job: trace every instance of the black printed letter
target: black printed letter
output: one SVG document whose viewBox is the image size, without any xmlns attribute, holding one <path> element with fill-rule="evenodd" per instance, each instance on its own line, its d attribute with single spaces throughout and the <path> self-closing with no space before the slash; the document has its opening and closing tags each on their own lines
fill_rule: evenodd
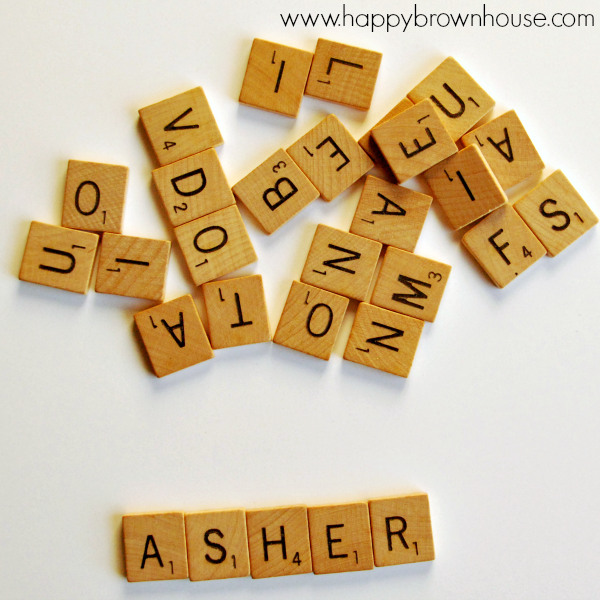
<svg viewBox="0 0 600 600">
<path fill-rule="evenodd" d="M 554 200 L 548 199 L 541 204 L 539 208 L 540 212 L 544 217 L 549 218 L 561 216 L 566 220 L 562 225 L 552 225 L 552 229 L 556 231 L 562 231 L 568 228 L 571 221 L 569 215 L 565 212 L 560 210 L 552 212 L 546 212 L 545 208 L 548 204 L 555 205 L 558 203 Z"/>
<path fill-rule="evenodd" d="M 392 536 L 397 535 L 401 541 L 405 549 L 410 549 L 402 534 L 406 531 L 407 527 L 406 521 L 403 517 L 397 516 L 392 517 L 386 517 L 386 530 L 388 545 L 388 550 L 393 551 Z M 395 520 L 399 520 L 402 524 L 402 529 L 395 531 L 391 531 L 391 522 Z"/>
<path fill-rule="evenodd" d="M 151 558 L 155 558 L 158 560 L 160 567 L 164 567 L 162 560 L 155 542 L 153 535 L 148 535 L 146 541 L 141 568 L 144 569 L 146 560 Z M 148 548 L 151 543 L 154 550 L 154 554 L 148 554 Z"/>
<path fill-rule="evenodd" d="M 188 197 L 196 195 L 204 190 L 207 183 L 203 168 L 200 168 L 185 174 L 176 177 L 171 179 L 171 182 L 176 193 L 182 196 Z M 194 176 L 195 175 L 200 175 L 202 182 L 199 187 L 193 190 L 185 192 L 181 190 L 178 186 L 178 182 L 183 180 Z"/>
<path fill-rule="evenodd" d="M 496 237 L 503 233 L 503 229 L 498 230 L 498 231 L 488 238 L 488 240 L 490 243 L 503 259 L 506 264 L 510 265 L 511 263 L 507 256 L 504 254 L 503 250 L 509 246 L 508 242 L 504 243 L 502 246 L 498 246 L 495 241 Z"/>
<path fill-rule="evenodd" d="M 273 211 L 298 192 L 298 189 L 290 179 L 286 177 L 282 177 L 276 181 L 274 187 L 267 189 L 263 194 L 263 199 L 267 206 Z M 280 186 L 285 183 L 289 185 L 290 189 L 285 195 L 281 195 Z M 274 204 L 270 202 L 268 198 L 269 194 L 275 194 L 278 199 Z"/>
<path fill-rule="evenodd" d="M 220 544 L 213 542 L 209 541 L 209 536 L 213 534 L 218 535 L 222 539 L 224 536 L 219 529 L 210 529 L 205 532 L 204 539 L 205 544 L 210 547 L 216 549 L 220 551 L 220 557 L 216 559 L 213 558 L 207 554 L 205 554 L 205 557 L 208 562 L 212 564 L 220 564 L 225 561 L 227 554 L 226 549 Z"/>
<path fill-rule="evenodd" d="M 280 532 L 281 538 L 278 540 L 268 541 L 266 535 L 266 528 L 262 527 L 263 550 L 264 556 L 264 560 L 267 561 L 269 560 L 268 553 L 268 545 L 282 545 L 282 559 L 287 560 L 286 546 L 285 539 L 285 533 L 284 526 L 280 526 Z"/>
<path fill-rule="evenodd" d="M 335 525 L 326 525 L 327 538 L 329 557 L 331 559 L 340 558 L 344 558 L 348 557 L 348 554 L 339 554 L 337 555 L 333 554 L 333 549 L 332 547 L 334 543 L 338 543 L 342 541 L 342 538 L 336 539 L 331 539 L 331 529 L 344 527 L 344 524 L 337 524 Z"/>
</svg>

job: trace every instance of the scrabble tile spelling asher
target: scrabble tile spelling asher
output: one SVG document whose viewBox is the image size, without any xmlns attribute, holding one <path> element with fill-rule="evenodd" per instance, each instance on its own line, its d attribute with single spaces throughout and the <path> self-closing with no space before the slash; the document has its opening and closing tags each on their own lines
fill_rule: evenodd
<svg viewBox="0 0 600 600">
<path fill-rule="evenodd" d="M 298 165 L 317 189 L 325 201 L 330 201 L 346 189 L 374 166 L 370 158 L 362 149 L 335 115 L 330 115 L 287 149 L 288 153 Z"/>
<path fill-rule="evenodd" d="M 319 38 L 305 91 L 307 95 L 346 105 L 363 110 L 369 110 L 382 57 L 381 53 L 363 49 Z"/>
<path fill-rule="evenodd" d="M 432 197 L 388 182 L 369 175 L 366 180 L 350 229 L 351 233 L 412 252 L 414 251 L 432 201 Z"/>
<path fill-rule="evenodd" d="M 86 294 L 88 289 L 99 239 L 97 234 L 73 230 L 34 221 L 31 224 L 19 275 L 20 280 L 48 286 L 82 294 Z"/>
<path fill-rule="evenodd" d="M 278 344 L 325 360 L 329 359 L 345 313 L 349 302 L 347 298 L 298 282 L 294 281 L 284 307 L 273 341 Z"/>
<path fill-rule="evenodd" d="M 373 293 L 371 301 L 374 305 L 430 322 L 434 321 L 452 268 L 448 265 L 388 246 Z"/>
<path fill-rule="evenodd" d="M 445 60 L 416 87 L 407 95 L 415 104 L 429 97 L 433 101 L 443 123 L 453 140 L 457 140 L 477 123 L 481 119 L 491 111 L 495 104 L 494 100 L 485 92 L 454 58 L 450 57 Z"/>
<path fill-rule="evenodd" d="M 74 229 L 103 232 L 121 233 L 129 168 L 124 166 L 70 160 L 68 165 L 62 219 L 62 226 Z"/>
<path fill-rule="evenodd" d="M 250 576 L 250 571 L 245 511 L 241 509 L 194 512 L 185 514 L 185 526 L 187 545 L 189 575 L 190 581 L 200 581 L 242 577 Z"/>
<path fill-rule="evenodd" d="M 272 233 L 289 220 L 319 196 L 319 192 L 284 150 L 280 149 L 245 177 L 232 187 L 232 191 L 239 200 L 244 203 L 268 234 Z"/>
<path fill-rule="evenodd" d="M 425 172 L 424 176 L 454 230 L 459 229 L 484 216 L 508 201 L 502 188 L 483 156 L 477 145 L 471 145 Z"/>
<path fill-rule="evenodd" d="M 370 305 L 363 302 L 359 306 L 344 355 L 344 359 L 396 375 L 408 378 L 424 324 L 423 321 Z"/>
<path fill-rule="evenodd" d="M 311 285 L 351 298 L 365 301 L 382 247 L 380 243 L 324 225 L 318 224 L 301 277 L 302 282 Z"/>
<path fill-rule="evenodd" d="M 241 103 L 296 118 L 300 107 L 313 56 L 310 52 L 256 38 L 253 42 L 239 99 Z"/>
<path fill-rule="evenodd" d="M 312 572 L 312 567 L 307 510 L 305 506 L 280 507 L 279 508 L 250 510 L 246 514 L 252 578 L 261 578 L 292 575 L 308 573 Z"/>
<path fill-rule="evenodd" d="M 205 299 L 212 347 L 216 349 L 270 341 L 271 337 L 265 297 L 263 287 L 262 276 L 258 274 L 249 276 L 204 284 L 202 287 Z"/>
<path fill-rule="evenodd" d="M 512 206 L 545 247 L 549 256 L 554 257 L 598 223 L 598 218 L 591 210 L 563 173 L 559 169 L 541 183 L 524 197 Z"/>
<path fill-rule="evenodd" d="M 160 301 L 164 300 L 167 270 L 170 253 L 171 242 L 163 240 L 158 240 L 105 233 L 102 240 L 95 288 L 96 292 Z"/>
<path fill-rule="evenodd" d="M 537 151 L 515 111 L 510 111 L 478 128 L 471 131 L 462 137 L 463 145 L 477 144 L 503 189 L 508 189 L 543 169 L 545 165 Z"/>
<path fill-rule="evenodd" d="M 184 579 L 188 577 L 188 570 L 184 521 L 184 514 L 180 512 L 128 515 L 123 517 L 123 532 L 125 552 L 126 573 L 128 581 L 133 582 Z"/>
<path fill-rule="evenodd" d="M 175 233 L 195 284 L 200 285 L 241 268 L 256 261 L 257 257 L 239 212 L 236 206 L 231 206 L 175 228 Z"/>
<path fill-rule="evenodd" d="M 434 560 L 435 556 L 428 496 L 424 492 L 403 496 L 379 499 L 369 501 L 369 506 L 375 565 L 381 567 Z"/>
<path fill-rule="evenodd" d="M 156 375 L 162 377 L 212 358 L 214 355 L 203 327 L 193 300 L 189 294 L 179 298 L 159 305 L 135 314 L 134 318 Z"/>
<path fill-rule="evenodd" d="M 372 135 L 386 161 L 399 183 L 419 174 L 457 152 L 458 148 L 446 130 L 431 100 L 426 99 L 373 129 Z"/>
<path fill-rule="evenodd" d="M 498 287 L 502 288 L 512 281 L 525 270 L 547 253 L 544 247 L 510 205 L 504 205 L 489 215 L 466 233 L 462 238 L 462 242 Z"/>
<path fill-rule="evenodd" d="M 326 506 L 309 507 L 308 512 L 313 569 L 315 574 L 322 574 L 369 570 L 374 568 L 370 523 L 367 503 L 363 502 Z"/>
<path fill-rule="evenodd" d="M 159 162 L 163 166 L 224 143 L 202 87 L 198 87 L 178 95 L 139 110 L 139 115 Z"/>
<path fill-rule="evenodd" d="M 174 227 L 184 224 L 190 221 L 235 204 L 235 201 L 215 150 L 212 148 L 152 171 L 153 179 L 163 202 L 168 216 Z"/>
</svg>

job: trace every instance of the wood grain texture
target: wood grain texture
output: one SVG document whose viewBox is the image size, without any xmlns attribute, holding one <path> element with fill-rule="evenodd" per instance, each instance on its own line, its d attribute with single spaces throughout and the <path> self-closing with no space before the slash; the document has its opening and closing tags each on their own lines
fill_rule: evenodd
<svg viewBox="0 0 600 600">
<path fill-rule="evenodd" d="M 336 339 L 349 302 L 346 298 L 306 284 L 294 281 L 289 292 L 273 341 L 278 344 L 316 357 L 325 360 L 329 360 Z"/>
<path fill-rule="evenodd" d="M 525 196 L 512 206 L 545 247 L 549 256 L 554 257 L 561 252 L 598 223 L 598 218 L 592 211 L 564 174 L 559 170 L 548 177 Z"/>
<path fill-rule="evenodd" d="M 503 190 L 477 145 L 471 145 L 425 172 L 424 176 L 446 216 L 453 230 L 457 230 L 483 217 L 508 201 Z"/>
<path fill-rule="evenodd" d="M 495 102 L 454 58 L 450 57 L 445 60 L 407 95 L 415 104 L 427 98 L 432 100 L 443 123 L 453 140 L 457 140 L 493 109 Z"/>
<path fill-rule="evenodd" d="M 134 315 L 135 322 L 139 331 L 156 375 L 162 377 L 210 359 L 214 356 L 196 307 L 190 294 L 140 312 Z"/>
<path fill-rule="evenodd" d="M 344 355 L 344 359 L 396 375 L 408 378 L 424 325 L 422 320 L 416 319 L 387 310 L 362 302 L 359 306 Z"/>
<path fill-rule="evenodd" d="M 372 135 L 380 150 L 398 182 L 402 183 L 414 176 L 419 174 L 457 152 L 458 148 L 445 128 L 431 100 L 426 99 L 373 129 Z"/>
<path fill-rule="evenodd" d="M 432 201 L 432 197 L 369 175 L 366 179 L 359 202 L 356 209 L 350 229 L 351 233 L 389 245 L 413 252 L 419 238 Z"/>
<path fill-rule="evenodd" d="M 545 165 L 515 111 L 512 110 L 478 128 L 471 131 L 461 138 L 464 145 L 477 144 L 503 189 L 506 190 L 514 186 L 543 169 Z"/>
<path fill-rule="evenodd" d="M 489 215 L 466 233 L 462 238 L 462 242 L 497 286 L 503 288 L 547 253 L 544 247 L 510 205 L 504 205 Z"/>
<path fill-rule="evenodd" d="M 377 306 L 432 323 L 436 317 L 451 270 L 451 266 L 392 247 L 387 247 L 383 262 L 372 296 L 371 303 Z"/>
<path fill-rule="evenodd" d="M 238 102 L 291 117 L 297 117 L 300 107 L 311 65 L 313 56 L 310 52 L 256 38 L 253 42 Z"/>
<path fill-rule="evenodd" d="M 320 195 L 318 191 L 291 158 L 283 149 L 280 149 L 241 180 L 233 186 L 233 192 L 238 199 L 245 204 L 248 209 L 259 222 L 267 234 L 271 234 L 292 218 Z"/>
<path fill-rule="evenodd" d="M 88 289 L 95 259 L 99 238 L 97 234 L 78 231 L 33 221 L 30 227 L 19 275 L 20 280 L 52 287 L 82 294 L 86 294 Z"/>
<path fill-rule="evenodd" d="M 218 349 L 271 341 L 271 335 L 262 278 L 260 274 L 204 284 L 202 287 L 205 299 L 211 343 L 214 349 Z"/>
<path fill-rule="evenodd" d="M 167 241 L 105 233 L 102 240 L 95 288 L 95 292 L 160 301 L 164 300 L 168 264 L 170 255 L 171 242 Z"/>
<path fill-rule="evenodd" d="M 318 224 L 301 277 L 302 282 L 311 285 L 357 300 L 365 300 L 368 294 L 371 283 L 382 247 L 380 243 L 321 224 Z"/>
<path fill-rule="evenodd" d="M 62 227 L 91 231 L 121 233 L 122 229 L 125 200 L 129 169 L 125 166 L 69 160 L 66 181 L 62 218 Z"/>
<path fill-rule="evenodd" d="M 381 53 L 319 38 L 305 91 L 307 95 L 342 104 L 362 110 L 369 110 L 382 57 Z"/>
<path fill-rule="evenodd" d="M 189 573 L 190 581 L 202 581 L 243 577 L 250 576 L 250 569 L 245 511 L 240 509 L 219 510 L 185 513 L 185 525 Z"/>
<path fill-rule="evenodd" d="M 377 499 L 369 501 L 369 506 L 375 565 L 381 567 L 435 560 L 435 555 L 428 495 L 424 493 L 416 493 L 401 496 Z"/>
<path fill-rule="evenodd" d="M 188 575 L 186 544 L 184 524 L 184 514 L 180 512 L 167 512 L 130 515 L 122 516 L 127 580 L 131 582 L 137 582 L 182 579 L 186 579 Z"/>
<path fill-rule="evenodd" d="M 288 153 L 305 174 L 326 201 L 330 201 L 345 190 L 373 167 L 373 162 L 352 137 L 344 126 L 335 115 L 330 115 L 287 149 Z"/>
<path fill-rule="evenodd" d="M 178 226 L 236 203 L 228 183 L 216 151 L 212 148 L 204 151 L 155 170 L 152 173 L 153 180 L 157 188 L 169 219 L 174 227 Z"/>
<path fill-rule="evenodd" d="M 252 577 L 256 579 L 310 573 L 312 568 L 307 511 L 306 506 L 289 506 L 276 508 L 248 510 L 246 513 L 251 570 Z"/>
<path fill-rule="evenodd" d="M 374 569 L 374 564 L 368 506 L 366 502 L 309 507 L 308 512 L 311 549 L 313 561 L 313 570 L 315 574 L 326 574 Z"/>
<path fill-rule="evenodd" d="M 200 86 L 139 110 L 140 118 L 156 155 L 158 162 L 163 166 L 222 144 L 223 140 L 203 90 Z"/>
<path fill-rule="evenodd" d="M 175 228 L 175 234 L 183 253 L 195 284 L 200 285 L 241 268 L 256 261 L 257 257 L 237 206 L 231 206 L 200 218 Z"/>
</svg>

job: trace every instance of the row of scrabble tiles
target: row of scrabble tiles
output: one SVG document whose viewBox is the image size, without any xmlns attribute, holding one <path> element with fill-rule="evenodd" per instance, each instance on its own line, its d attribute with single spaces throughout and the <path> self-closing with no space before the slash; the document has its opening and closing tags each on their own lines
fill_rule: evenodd
<svg viewBox="0 0 600 600">
<path fill-rule="evenodd" d="M 435 560 L 428 495 L 424 493 L 406 495 L 353 503 L 308 507 L 302 505 L 250 510 L 234 509 L 185 513 L 175 512 L 124 515 L 123 532 L 127 580 L 131 582 L 184 579 L 200 581 L 251 576 L 261 578 L 304 574 L 308 573 L 323 574 L 368 570 L 380 567 Z"/>
</svg>

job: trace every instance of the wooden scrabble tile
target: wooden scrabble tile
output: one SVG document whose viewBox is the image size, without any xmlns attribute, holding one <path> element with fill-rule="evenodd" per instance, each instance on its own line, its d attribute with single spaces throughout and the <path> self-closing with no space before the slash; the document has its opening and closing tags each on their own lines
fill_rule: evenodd
<svg viewBox="0 0 600 600">
<path fill-rule="evenodd" d="M 372 136 L 373 129 L 378 126 L 389 120 L 413 106 L 413 103 L 407 98 L 403 98 L 398 104 L 361 137 L 358 141 L 359 144 L 363 149 L 377 165 L 387 170 L 389 169 L 389 167 Z"/>
<path fill-rule="evenodd" d="M 200 285 L 241 268 L 256 261 L 257 257 L 239 212 L 236 206 L 231 206 L 200 218 L 175 228 L 175 233 L 189 268 L 195 284 Z"/>
<path fill-rule="evenodd" d="M 359 306 L 344 355 L 344 359 L 403 377 L 408 377 L 424 325 L 424 321 L 393 312 L 362 302 Z"/>
<path fill-rule="evenodd" d="M 305 91 L 307 95 L 342 104 L 362 110 L 369 110 L 382 57 L 381 53 L 319 38 Z"/>
<path fill-rule="evenodd" d="M 214 356 L 196 307 L 190 294 L 150 308 L 134 315 L 135 321 L 157 377 L 162 377 L 209 359 Z"/>
<path fill-rule="evenodd" d="M 250 576 L 250 570 L 245 511 L 240 509 L 194 512 L 185 514 L 185 525 L 189 571 L 189 577 L 191 581 L 200 581 L 242 577 Z"/>
<path fill-rule="evenodd" d="M 184 224 L 190 221 L 235 204 L 235 201 L 215 149 L 211 148 L 207 150 L 157 169 L 152 172 L 153 179 L 163 202 L 168 216 L 174 227 Z"/>
<path fill-rule="evenodd" d="M 20 280 L 48 286 L 82 294 L 86 294 L 88 289 L 99 239 L 98 235 L 32 221 L 30 228 L 19 275 Z"/>
<path fill-rule="evenodd" d="M 296 117 L 299 111 L 313 56 L 310 52 L 256 38 L 253 42 L 241 91 L 238 102 L 292 117 Z"/>
<path fill-rule="evenodd" d="M 432 100 L 445 127 L 454 141 L 459 139 L 480 120 L 494 108 L 495 102 L 476 82 L 454 58 L 450 57 L 445 60 L 407 95 L 415 104 L 427 98 Z"/>
<path fill-rule="evenodd" d="M 128 515 L 122 516 L 127 580 L 133 582 L 184 579 L 188 578 L 188 571 L 184 522 L 184 514 L 179 512 Z"/>
<path fill-rule="evenodd" d="M 368 294 L 371 282 L 382 247 L 380 243 L 321 224 L 318 224 L 301 277 L 302 282 L 311 285 L 351 298 L 359 300 L 365 300 Z"/>
<path fill-rule="evenodd" d="M 458 148 L 445 128 L 431 100 L 426 99 L 373 129 L 372 135 L 386 161 L 399 183 L 403 182 L 419 174 L 457 152 Z"/>
<path fill-rule="evenodd" d="M 369 175 L 366 180 L 350 229 L 351 233 L 389 245 L 413 252 L 416 246 L 432 201 L 431 197 Z"/>
<path fill-rule="evenodd" d="M 446 216 L 453 230 L 457 230 L 479 219 L 507 202 L 506 197 L 503 190 L 479 149 L 476 145 L 471 145 L 425 172 L 424 176 Z"/>
<path fill-rule="evenodd" d="M 109 233 L 105 233 L 102 238 L 95 292 L 160 301 L 164 299 L 167 271 L 170 253 L 171 242 Z"/>
<path fill-rule="evenodd" d="M 558 169 L 524 197 L 512 206 L 545 247 L 549 256 L 554 257 L 598 223 L 598 218 L 591 210 L 563 173 Z"/>
<path fill-rule="evenodd" d="M 267 233 L 271 234 L 288 221 L 319 196 L 319 192 L 284 150 L 280 149 L 245 177 L 233 186 L 233 193 L 243 203 L 259 222 Z"/>
<path fill-rule="evenodd" d="M 466 233 L 462 238 L 462 242 L 498 287 L 503 288 L 529 267 L 546 254 L 546 250 L 510 205 L 504 205 L 489 215 Z"/>
<path fill-rule="evenodd" d="M 430 322 L 435 320 L 448 278 L 451 271 L 451 266 L 392 247 L 387 247 L 383 262 L 372 296 L 371 303 L 377 306 Z"/>
<path fill-rule="evenodd" d="M 159 162 L 163 166 L 222 144 L 223 140 L 203 90 L 200 86 L 175 96 L 139 110 L 139 115 Z"/>
<path fill-rule="evenodd" d="M 271 336 L 263 285 L 262 276 L 258 274 L 249 276 L 204 284 L 203 289 L 207 311 L 209 331 L 212 347 L 216 349 L 271 341 Z"/>
<path fill-rule="evenodd" d="M 545 165 L 537 151 L 515 111 L 513 110 L 468 133 L 461 138 L 464 145 L 477 144 L 503 189 L 510 188 L 543 169 Z"/>
<path fill-rule="evenodd" d="M 368 506 L 366 502 L 353 503 L 324 506 L 309 507 L 308 512 L 313 569 L 315 574 L 326 574 L 374 569 L 373 553 L 370 528 Z"/>
<path fill-rule="evenodd" d="M 346 189 L 374 166 L 372 161 L 357 143 L 335 115 L 330 115 L 287 149 L 288 153 L 301 169 L 326 201 L 331 201 Z"/>
<path fill-rule="evenodd" d="M 278 508 L 250 510 L 246 512 L 251 570 L 251 574 L 254 579 L 310 573 L 312 568 L 307 511 L 306 506 L 291 506 Z"/>
<path fill-rule="evenodd" d="M 329 359 L 349 302 L 347 298 L 295 281 L 292 285 L 277 328 L 273 340 L 276 343 L 325 360 Z"/>
<path fill-rule="evenodd" d="M 375 565 L 381 567 L 434 560 L 435 556 L 428 496 L 424 492 L 396 497 L 379 499 L 369 501 L 369 506 Z"/>
<path fill-rule="evenodd" d="M 62 226 L 74 229 L 103 232 L 121 233 L 122 227 L 125 198 L 129 169 L 125 166 L 70 160 L 68 165 L 62 219 Z"/>
</svg>

